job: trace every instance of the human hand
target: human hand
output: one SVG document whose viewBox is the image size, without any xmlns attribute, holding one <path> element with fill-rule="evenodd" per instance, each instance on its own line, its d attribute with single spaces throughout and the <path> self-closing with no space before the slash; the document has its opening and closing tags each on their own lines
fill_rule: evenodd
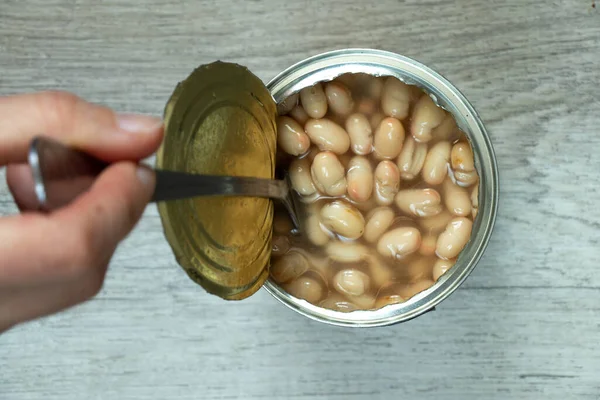
<svg viewBox="0 0 600 400">
<path fill-rule="evenodd" d="M 47 92 L 0 98 L 0 167 L 7 166 L 7 184 L 22 214 L 0 218 L 0 333 L 19 323 L 59 311 L 91 298 L 101 289 L 109 261 L 118 244 L 132 229 L 139 219 L 154 190 L 155 178 L 150 169 L 138 166 L 137 161 L 150 155 L 156 150 L 162 139 L 163 125 L 161 120 L 145 116 L 120 115 L 107 108 L 91 104 L 73 95 L 60 92 Z M 30 169 L 26 162 L 28 148 L 33 137 L 40 134 L 47 135 L 69 145 L 79 148 L 104 161 L 113 163 L 99 177 L 90 190 L 79 197 L 68 206 L 48 214 L 39 213 Z"/>
</svg>

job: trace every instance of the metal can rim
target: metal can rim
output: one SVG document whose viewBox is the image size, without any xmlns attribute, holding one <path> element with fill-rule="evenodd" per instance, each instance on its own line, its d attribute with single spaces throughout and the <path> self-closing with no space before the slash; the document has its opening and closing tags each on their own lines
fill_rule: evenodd
<svg viewBox="0 0 600 400">
<path fill-rule="evenodd" d="M 430 95 L 437 104 L 453 114 L 459 127 L 466 133 L 474 148 L 476 168 L 480 174 L 479 199 L 479 211 L 474 223 L 473 236 L 459 256 L 455 266 L 431 287 L 403 303 L 387 306 L 379 310 L 344 313 L 321 308 L 291 296 L 270 279 L 263 285 L 267 291 L 287 307 L 311 319 L 332 325 L 350 327 L 376 327 L 390 325 L 410 320 L 430 311 L 449 296 L 466 280 L 481 258 L 490 240 L 496 218 L 499 198 L 499 187 L 498 166 L 490 137 L 480 117 L 465 96 L 443 76 L 417 61 L 395 53 L 380 50 L 356 48 L 331 51 L 308 58 L 287 68 L 268 83 L 267 87 L 277 103 L 303 88 L 319 82 L 328 81 L 345 73 L 364 73 L 380 76 L 394 76 L 409 84 L 417 85 Z"/>
</svg>

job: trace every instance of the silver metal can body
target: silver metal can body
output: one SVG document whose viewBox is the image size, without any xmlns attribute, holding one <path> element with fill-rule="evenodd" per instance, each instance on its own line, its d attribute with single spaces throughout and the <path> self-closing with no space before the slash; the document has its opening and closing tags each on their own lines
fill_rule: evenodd
<svg viewBox="0 0 600 400">
<path fill-rule="evenodd" d="M 434 286 L 403 303 L 390 305 L 378 310 L 344 313 L 321 308 L 299 299 L 295 298 L 283 290 L 272 280 L 267 281 L 264 287 L 276 298 L 291 309 L 311 319 L 333 325 L 355 327 L 372 327 L 390 325 L 414 318 L 432 309 L 456 290 L 473 270 L 483 254 L 491 236 L 497 212 L 499 192 L 498 170 L 492 144 L 483 124 L 473 107 L 457 88 L 439 74 L 416 61 L 394 53 L 369 49 L 345 49 L 321 54 L 307 59 L 289 67 L 266 85 L 277 103 L 305 87 L 311 86 L 318 82 L 329 81 L 345 73 L 365 73 L 377 76 L 394 76 L 408 84 L 418 86 L 431 96 L 437 104 L 453 115 L 460 129 L 466 133 L 472 145 L 475 158 L 475 164 L 480 176 L 479 191 L 479 210 L 474 222 L 471 239 L 459 256 L 455 265 L 437 281 Z"/>
</svg>

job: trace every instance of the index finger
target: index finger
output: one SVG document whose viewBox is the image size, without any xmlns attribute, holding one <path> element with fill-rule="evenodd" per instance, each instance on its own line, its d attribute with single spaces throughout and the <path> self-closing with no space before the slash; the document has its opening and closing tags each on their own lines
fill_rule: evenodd
<svg viewBox="0 0 600 400">
<path fill-rule="evenodd" d="M 89 103 L 72 94 L 61 92 L 43 92 L 5 97 L 0 97 L 0 133 L 2 137 L 0 144 L 0 165 L 25 162 L 28 147 L 34 136 L 47 135 L 57 139 L 66 144 L 82 149 L 103 160 L 109 162 L 124 160 L 139 160 L 150 155 L 156 150 L 162 139 L 162 120 L 147 116 L 127 114 L 118 114 L 108 108 Z"/>
</svg>

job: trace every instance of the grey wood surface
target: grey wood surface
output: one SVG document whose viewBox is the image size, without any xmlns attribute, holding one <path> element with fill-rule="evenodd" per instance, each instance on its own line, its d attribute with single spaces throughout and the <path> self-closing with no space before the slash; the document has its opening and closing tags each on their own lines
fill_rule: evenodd
<svg viewBox="0 0 600 400">
<path fill-rule="evenodd" d="M 477 108 L 492 136 L 501 171 L 501 200 L 497 225 L 487 253 L 467 282 L 436 310 L 406 324 L 366 330 L 334 328 L 308 320 L 286 309 L 264 291 L 241 303 L 227 303 L 204 293 L 178 268 L 163 235 L 156 208 L 151 205 L 138 227 L 117 251 L 101 295 L 93 301 L 55 316 L 23 325 L 0 336 L 0 399 L 389 399 L 600 399 L 600 201 L 600 90 L 600 9 L 589 0 L 544 1 L 524 0 L 491 1 L 381 0 L 369 4 L 360 0 L 305 1 L 97 0 L 0 0 L 0 95 L 53 88 L 72 91 L 86 98 L 121 110 L 160 114 L 175 84 L 200 64 L 220 59 L 244 64 L 265 80 L 305 57 L 336 48 L 365 47 L 385 49 L 416 58 L 442 73 L 461 89 Z M 0 215 L 17 212 L 4 183 L 0 184 Z"/>
</svg>

